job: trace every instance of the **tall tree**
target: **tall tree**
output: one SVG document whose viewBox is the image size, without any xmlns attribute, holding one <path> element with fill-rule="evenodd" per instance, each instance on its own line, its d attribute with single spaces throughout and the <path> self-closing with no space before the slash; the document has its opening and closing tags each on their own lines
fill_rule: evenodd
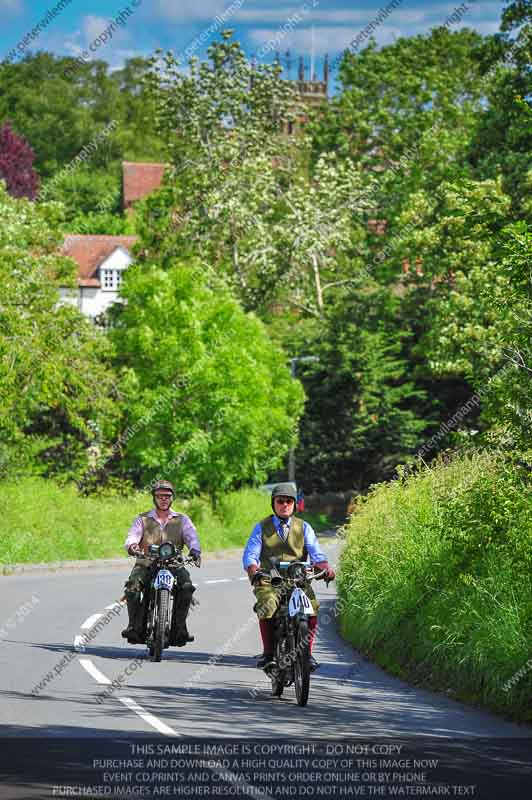
<svg viewBox="0 0 532 800">
<path fill-rule="evenodd" d="M 320 152 L 333 150 L 341 156 L 362 159 L 368 167 L 399 166 L 402 158 L 411 160 L 421 135 L 435 125 L 454 131 L 456 137 L 463 139 L 463 129 L 469 130 L 480 105 L 483 92 L 480 77 L 486 57 L 486 42 L 480 34 L 466 29 L 454 32 L 441 27 L 432 29 L 430 34 L 398 39 L 394 44 L 379 48 L 373 42 L 358 53 L 346 53 L 340 67 L 340 91 L 329 105 L 325 114 L 317 118 L 313 126 L 314 150 L 316 158 Z"/>
<path fill-rule="evenodd" d="M 39 182 L 38 177 L 33 167 L 35 155 L 31 148 L 24 138 L 16 135 L 9 123 L 5 123 L 0 129 L 0 178 L 6 182 L 7 190 L 13 197 L 25 197 L 33 200 L 37 193 Z"/>
<path fill-rule="evenodd" d="M 171 52 L 155 60 L 147 84 L 156 105 L 159 132 L 167 147 L 171 163 L 165 193 L 149 205 L 147 223 L 144 229 L 146 245 L 159 253 L 161 244 L 169 255 L 191 251 L 206 264 L 225 274 L 247 304 L 256 308 L 264 296 L 264 290 L 275 286 L 280 270 L 273 257 L 272 224 L 282 216 L 282 191 L 294 169 L 288 141 L 282 130 L 293 117 L 297 104 L 294 90 L 280 78 L 280 66 L 251 65 L 238 43 L 231 41 L 231 31 L 226 31 L 208 50 L 208 61 L 199 64 L 196 58 L 190 59 L 190 74 L 185 73 Z M 149 236 L 152 211 L 161 213 L 160 223 L 165 228 Z"/>
<path fill-rule="evenodd" d="M 208 492 L 214 501 L 222 492 L 245 481 L 263 482 L 271 470 L 279 467 L 295 437 L 294 428 L 302 409 L 303 397 L 300 385 L 291 379 L 283 353 L 270 339 L 262 323 L 253 316 L 245 313 L 221 282 L 206 275 L 200 267 L 176 259 L 173 265 L 164 269 L 155 263 L 129 267 L 123 291 L 126 304 L 118 312 L 117 324 L 112 332 L 126 410 L 126 428 L 121 438 L 122 464 L 137 480 L 144 484 L 162 473 L 173 480 L 182 493 Z"/>
<path fill-rule="evenodd" d="M 111 438 L 116 420 L 116 406 L 113 402 L 113 374 L 105 359 L 109 346 L 104 336 L 71 305 L 61 305 L 59 287 L 74 285 L 75 264 L 59 254 L 62 240 L 58 225 L 58 207 L 54 204 L 38 204 L 10 197 L 0 182 L 0 369 L 0 447 L 2 451 L 2 472 L 17 472 L 29 459 L 32 467 L 49 474 L 78 477 L 87 467 L 87 446 L 91 439 L 89 421 L 97 422 L 105 439 Z"/>
<path fill-rule="evenodd" d="M 307 351 L 318 357 L 318 361 L 299 367 L 308 396 L 305 414 L 300 424 L 301 440 L 296 453 L 298 471 L 309 488 L 313 485 L 322 490 L 355 488 L 362 490 L 374 482 L 392 477 L 396 465 L 403 462 L 414 453 L 423 440 L 422 434 L 434 419 L 434 408 L 421 381 L 415 376 L 416 362 L 411 353 L 413 336 L 402 320 L 401 299 L 389 290 L 374 286 L 339 294 L 324 323 L 320 324 Z"/>
</svg>

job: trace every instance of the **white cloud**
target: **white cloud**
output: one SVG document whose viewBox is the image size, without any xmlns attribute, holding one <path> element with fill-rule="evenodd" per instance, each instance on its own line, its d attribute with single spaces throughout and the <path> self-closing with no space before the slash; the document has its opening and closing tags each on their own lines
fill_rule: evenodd
<svg viewBox="0 0 532 800">
<path fill-rule="evenodd" d="M 364 26 L 375 17 L 378 8 L 357 10 L 343 9 L 333 10 L 329 8 L 318 8 L 310 9 L 309 13 L 304 12 L 301 5 L 296 4 L 292 6 L 266 10 L 247 8 L 243 7 L 238 16 L 240 22 L 276 22 L 280 25 L 284 24 L 288 19 L 297 15 L 305 22 L 328 24 L 345 23 Z M 398 9 L 388 16 L 406 22 L 422 22 L 432 16 L 432 11 L 420 10 L 403 10 Z"/>
<path fill-rule="evenodd" d="M 244 5 L 238 15 L 239 22 L 257 23 L 257 27 L 262 27 L 261 23 L 270 28 L 273 23 L 281 27 L 297 13 L 301 18 L 301 24 L 317 24 L 333 26 L 345 23 L 346 27 L 351 26 L 354 32 L 363 28 L 377 16 L 380 9 L 385 8 L 387 4 L 384 0 L 375 0 L 371 7 L 357 8 L 331 8 L 331 3 L 321 3 L 314 8 L 310 8 L 310 2 L 285 3 L 284 1 L 275 7 L 270 3 L 268 8 L 260 8 Z M 459 4 L 458 0 L 449 2 L 427 3 L 424 7 L 410 8 L 401 5 L 392 10 L 386 19 L 386 23 L 398 26 L 408 35 L 412 26 L 419 32 L 443 24 L 446 18 L 454 12 Z M 481 24 L 488 22 L 492 31 L 494 23 L 499 20 L 501 9 L 501 0 L 483 0 L 481 7 L 472 0 L 471 8 L 462 16 L 461 26 L 473 26 L 479 29 Z M 305 5 L 309 7 L 308 13 L 302 9 Z"/>
<path fill-rule="evenodd" d="M 265 57 L 276 50 L 294 49 L 300 52 L 310 53 L 312 48 L 312 28 L 314 28 L 314 51 L 316 55 L 341 53 L 357 34 L 376 17 L 380 8 L 385 7 L 386 3 L 376 3 L 372 8 L 356 9 L 334 9 L 320 5 L 307 15 L 302 11 L 303 3 L 291 5 L 284 3 L 278 7 L 265 9 L 242 8 L 239 21 L 260 23 L 248 31 L 252 42 L 258 45 L 259 56 Z M 450 2 L 416 8 L 396 7 L 373 32 L 373 36 L 379 45 L 390 44 L 397 38 L 430 32 L 431 28 L 441 25 L 456 8 L 456 3 Z M 474 5 L 450 30 L 457 30 L 463 27 L 472 27 L 482 33 L 494 33 L 498 28 L 501 2 L 488 0 L 480 8 Z M 277 22 L 277 28 L 270 25 L 261 26 L 260 22 Z"/>
<path fill-rule="evenodd" d="M 193 23 L 197 20 L 208 20 L 223 12 L 232 4 L 232 0 L 153 0 L 151 4 L 151 14 L 160 18 L 172 21 L 184 21 L 188 23 Z"/>
<path fill-rule="evenodd" d="M 83 44 L 86 46 L 93 42 L 103 33 L 109 31 L 109 37 L 106 43 L 118 41 L 121 42 L 127 41 L 130 37 L 130 31 L 127 30 L 127 24 L 120 26 L 116 24 L 110 32 L 109 30 L 116 17 L 108 18 L 92 15 L 87 15 L 82 19 Z"/>
<path fill-rule="evenodd" d="M 353 32 L 349 27 L 333 26 L 314 26 L 314 36 L 311 27 L 298 26 L 285 33 L 277 28 L 268 28 L 254 29 L 250 31 L 251 39 L 259 45 L 263 46 L 272 41 L 271 53 L 277 49 L 282 50 L 289 48 L 301 53 L 310 54 L 314 43 L 314 53 L 318 56 L 327 53 L 332 54 L 340 52 L 348 46 L 353 37 Z M 377 32 L 377 34 L 387 26 L 382 25 Z M 378 42 L 380 37 L 376 36 Z"/>
<path fill-rule="evenodd" d="M 494 21 L 482 20 L 484 21 L 475 21 L 473 27 L 480 33 L 484 35 L 489 35 L 494 34 L 498 32 L 500 28 L 500 20 L 498 19 Z"/>
<path fill-rule="evenodd" d="M 0 13 L 14 15 L 21 13 L 23 9 L 23 4 L 22 0 L 0 0 Z"/>
<path fill-rule="evenodd" d="M 96 38 L 108 27 L 110 23 L 107 19 L 93 15 L 86 15 L 82 21 L 82 27 L 83 33 L 88 44 Z"/>
</svg>

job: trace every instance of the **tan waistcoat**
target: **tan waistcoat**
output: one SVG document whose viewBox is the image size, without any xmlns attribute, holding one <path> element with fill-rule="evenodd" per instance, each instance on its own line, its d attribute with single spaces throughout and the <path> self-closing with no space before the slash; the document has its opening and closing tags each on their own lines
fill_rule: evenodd
<svg viewBox="0 0 532 800">
<path fill-rule="evenodd" d="M 169 518 L 163 531 L 158 522 L 146 512 L 140 515 L 142 519 L 143 529 L 143 534 L 138 546 L 142 549 L 143 553 L 147 555 L 151 544 L 159 545 L 165 541 L 171 541 L 177 549 L 182 550 L 184 545 L 182 514 Z M 138 558 L 136 564 L 146 565 L 150 563 L 147 559 Z"/>
<path fill-rule="evenodd" d="M 273 517 L 269 516 L 260 522 L 262 533 L 262 547 L 260 557 L 260 563 L 261 569 L 270 570 L 271 566 L 269 559 L 272 557 L 284 561 L 305 560 L 307 556 L 304 543 L 304 531 L 303 522 L 301 519 L 293 517 L 291 521 L 289 534 L 287 540 L 283 541 L 277 532 L 273 521 Z"/>
</svg>

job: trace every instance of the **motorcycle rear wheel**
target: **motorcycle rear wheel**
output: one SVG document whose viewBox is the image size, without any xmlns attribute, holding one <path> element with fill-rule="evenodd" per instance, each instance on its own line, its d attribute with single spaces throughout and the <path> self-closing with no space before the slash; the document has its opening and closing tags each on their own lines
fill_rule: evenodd
<svg viewBox="0 0 532 800">
<path fill-rule="evenodd" d="M 166 631 L 168 619 L 169 593 L 165 590 L 160 590 L 158 594 L 157 607 L 157 616 L 154 634 L 153 645 L 153 653 L 150 647 L 150 653 L 154 662 L 160 662 L 162 657 L 162 652 L 164 648 Z"/>
<path fill-rule="evenodd" d="M 300 620 L 297 624 L 295 640 L 296 644 L 296 649 L 294 663 L 294 680 L 297 703 L 301 706 L 305 706 L 308 701 L 310 685 L 310 662 L 309 629 L 307 619 Z"/>
</svg>

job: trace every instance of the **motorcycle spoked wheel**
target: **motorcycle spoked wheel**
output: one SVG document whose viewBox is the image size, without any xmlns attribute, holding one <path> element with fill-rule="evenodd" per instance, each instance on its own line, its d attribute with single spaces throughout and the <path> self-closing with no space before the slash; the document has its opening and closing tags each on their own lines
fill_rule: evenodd
<svg viewBox="0 0 532 800">
<path fill-rule="evenodd" d="M 157 608 L 152 646 L 150 646 L 150 654 L 153 662 L 160 662 L 162 657 L 162 652 L 165 645 L 166 631 L 168 619 L 169 599 L 169 592 L 165 590 L 159 590 L 157 601 Z"/>
<path fill-rule="evenodd" d="M 306 619 L 302 619 L 297 623 L 295 639 L 294 680 L 297 704 L 304 707 L 308 701 L 310 685 L 310 662 L 309 627 Z"/>
</svg>

